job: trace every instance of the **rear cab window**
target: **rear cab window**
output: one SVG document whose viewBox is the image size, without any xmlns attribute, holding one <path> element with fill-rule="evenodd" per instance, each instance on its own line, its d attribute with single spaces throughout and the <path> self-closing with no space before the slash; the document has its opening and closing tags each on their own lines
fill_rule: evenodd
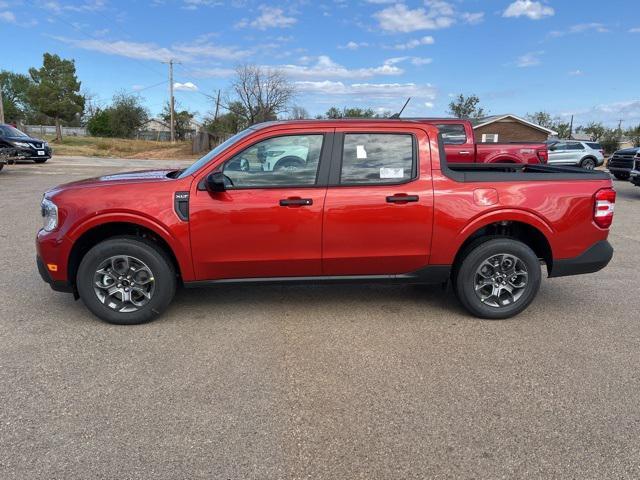
<svg viewBox="0 0 640 480">
<path fill-rule="evenodd" d="M 416 143 L 412 134 L 408 133 L 345 133 L 342 151 L 342 158 L 339 184 L 344 185 L 384 185 L 404 183 L 417 177 L 417 162 Z"/>
</svg>

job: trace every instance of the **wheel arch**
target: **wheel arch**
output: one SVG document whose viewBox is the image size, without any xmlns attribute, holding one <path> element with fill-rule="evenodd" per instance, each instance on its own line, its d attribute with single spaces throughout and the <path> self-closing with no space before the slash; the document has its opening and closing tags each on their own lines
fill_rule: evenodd
<svg viewBox="0 0 640 480">
<path fill-rule="evenodd" d="M 453 266 L 455 270 L 471 246 L 472 248 L 483 242 L 495 238 L 511 238 L 520 241 L 531 248 L 538 257 L 544 261 L 548 272 L 551 272 L 553 265 L 553 251 L 547 235 L 552 232 L 537 222 L 527 221 L 521 218 L 511 219 L 492 220 L 477 224 L 472 227 L 465 230 L 462 242 L 458 248 L 454 259 Z"/>
<path fill-rule="evenodd" d="M 171 261 L 180 279 L 182 278 L 183 269 L 171 245 L 163 235 L 154 229 L 140 223 L 128 221 L 109 221 L 88 227 L 82 231 L 75 240 L 68 257 L 67 268 L 67 276 L 69 283 L 74 284 L 78 269 L 83 258 L 89 250 L 99 243 L 110 238 L 125 236 L 142 238 L 151 241 L 166 253 Z"/>
</svg>

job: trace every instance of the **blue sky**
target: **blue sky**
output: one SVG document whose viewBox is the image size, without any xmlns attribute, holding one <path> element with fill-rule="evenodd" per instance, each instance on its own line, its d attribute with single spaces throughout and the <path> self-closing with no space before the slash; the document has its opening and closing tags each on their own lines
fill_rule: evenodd
<svg viewBox="0 0 640 480">
<path fill-rule="evenodd" d="M 640 123 L 640 0 L 541 0 L 434 0 L 412 1 L 378 0 L 286 0 L 273 2 L 242 0 L 0 0 L 0 36 L 3 40 L 0 68 L 27 73 L 28 67 L 40 65 L 44 51 L 75 59 L 82 87 L 95 95 L 99 103 L 106 104 L 116 90 L 138 91 L 153 114 L 159 112 L 167 97 L 167 67 L 160 62 L 173 57 L 182 63 L 175 68 L 176 102 L 205 116 L 214 107 L 211 98 L 218 89 L 227 90 L 234 67 L 242 62 L 281 68 L 298 87 L 297 103 L 313 114 L 325 112 L 329 106 L 359 106 L 396 111 L 408 96 L 413 97 L 406 115 L 419 116 L 445 116 L 451 95 L 476 93 L 491 114 L 513 113 L 522 115 L 542 109 L 561 116 L 575 114 L 577 124 L 597 120 L 612 125 L 622 118 L 625 126 Z"/>
</svg>

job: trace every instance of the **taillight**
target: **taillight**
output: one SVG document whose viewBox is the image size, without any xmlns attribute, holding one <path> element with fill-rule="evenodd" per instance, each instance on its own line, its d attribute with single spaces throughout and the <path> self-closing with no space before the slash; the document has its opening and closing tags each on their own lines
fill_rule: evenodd
<svg viewBox="0 0 640 480">
<path fill-rule="evenodd" d="M 547 149 L 539 149 L 541 150 L 537 150 L 537 156 L 541 164 L 542 163 L 547 163 L 548 159 L 548 153 Z"/>
<path fill-rule="evenodd" d="M 600 149 L 599 151 L 603 156 L 605 155 L 605 151 L 604 149 Z"/>
<path fill-rule="evenodd" d="M 613 218 L 616 196 L 616 192 L 611 188 L 605 188 L 597 191 L 595 195 L 594 215 L 593 216 L 594 221 L 600 228 L 608 228 L 611 226 Z"/>
</svg>

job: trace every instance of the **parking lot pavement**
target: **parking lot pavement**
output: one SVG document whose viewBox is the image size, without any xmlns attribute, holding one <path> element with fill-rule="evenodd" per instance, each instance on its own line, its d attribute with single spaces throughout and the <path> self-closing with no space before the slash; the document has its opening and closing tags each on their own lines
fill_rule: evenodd
<svg viewBox="0 0 640 480">
<path fill-rule="evenodd" d="M 40 280 L 35 265 L 34 235 L 40 224 L 39 203 L 44 190 L 62 182 L 144 166 L 155 168 L 168 162 L 56 159 L 43 165 L 23 164 L 7 167 L 0 173 L 3 206 L 0 221 L 0 479 L 59 478 L 329 478 L 333 479 L 416 478 L 640 478 L 640 337 L 638 252 L 640 247 L 640 189 L 617 181 L 618 199 L 611 241 L 617 253 L 609 267 L 597 274 L 544 281 L 536 302 L 519 317 L 505 321 L 480 321 L 464 313 L 449 290 L 403 286 L 229 287 L 179 292 L 169 312 L 154 323 L 133 327 L 119 327 L 101 323 L 69 295 L 56 293 Z"/>
</svg>

